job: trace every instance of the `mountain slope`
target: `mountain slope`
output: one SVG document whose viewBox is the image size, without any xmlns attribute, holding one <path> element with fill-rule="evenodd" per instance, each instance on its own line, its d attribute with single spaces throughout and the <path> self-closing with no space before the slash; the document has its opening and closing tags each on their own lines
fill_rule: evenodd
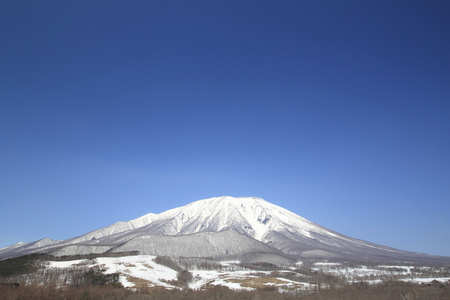
<svg viewBox="0 0 450 300">
<path fill-rule="evenodd" d="M 217 197 L 194 202 L 182 207 L 175 208 L 159 214 L 148 214 L 137 219 L 126 222 L 120 222 L 104 228 L 93 231 L 82 236 L 62 241 L 55 241 L 47 239 L 32 243 L 11 246 L 0 250 L 0 259 L 38 252 L 63 255 L 128 251 L 138 251 L 142 253 L 174 256 L 209 257 L 243 256 L 249 253 L 268 253 L 284 259 L 351 259 L 381 261 L 390 260 L 421 261 L 440 261 L 449 259 L 440 257 L 403 251 L 348 237 L 325 228 L 301 217 L 285 209 L 255 197 L 236 198 L 230 197 Z"/>
</svg>

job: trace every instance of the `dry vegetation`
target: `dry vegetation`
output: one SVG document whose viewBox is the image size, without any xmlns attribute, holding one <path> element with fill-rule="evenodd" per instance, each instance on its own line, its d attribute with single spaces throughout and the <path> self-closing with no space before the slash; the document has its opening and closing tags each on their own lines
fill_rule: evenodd
<svg viewBox="0 0 450 300">
<path fill-rule="evenodd" d="M 276 288 L 272 285 L 287 285 L 289 282 L 281 280 L 280 279 L 268 276 L 264 276 L 266 277 L 258 277 L 236 278 L 231 278 L 226 280 L 229 282 L 238 283 L 243 287 L 244 287 L 267 290 L 276 290 Z"/>
<path fill-rule="evenodd" d="M 136 291 L 113 286 L 109 284 L 101 287 L 90 285 L 77 287 L 69 286 L 59 288 L 54 284 L 40 286 L 35 284 L 17 287 L 4 285 L 0 286 L 0 300 L 15 300 L 24 299 L 37 300 L 46 299 L 51 300 L 74 299 L 115 299 L 119 300 L 124 299 L 130 300 L 173 299 L 245 299 L 275 299 L 288 300 L 293 299 L 316 300 L 328 299 L 343 300 L 382 300 L 389 299 L 410 300 L 414 299 L 427 300 L 441 300 L 450 299 L 450 285 L 436 282 L 426 285 L 401 282 L 388 282 L 371 286 L 364 283 L 356 283 L 340 288 L 327 289 L 308 294 L 279 293 L 273 290 L 261 289 L 253 291 L 233 291 L 225 287 L 212 287 L 203 291 L 181 290 L 169 290 L 161 288 L 152 288 L 144 287 Z"/>
</svg>

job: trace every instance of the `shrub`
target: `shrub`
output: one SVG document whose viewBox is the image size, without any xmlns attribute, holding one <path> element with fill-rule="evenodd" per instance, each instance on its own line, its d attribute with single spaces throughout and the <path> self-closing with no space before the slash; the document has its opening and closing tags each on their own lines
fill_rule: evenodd
<svg viewBox="0 0 450 300">
<path fill-rule="evenodd" d="M 167 257 L 157 256 L 154 260 L 155 263 L 165 266 L 174 270 L 178 272 L 182 270 L 182 269 L 176 262 L 171 259 Z"/>
<path fill-rule="evenodd" d="M 99 271 L 96 271 L 92 269 L 91 269 L 83 275 L 86 284 L 91 285 L 97 286 L 101 287 L 109 283 L 113 285 L 114 286 L 118 286 L 119 284 L 119 273 L 108 274 L 104 274 Z"/>
</svg>

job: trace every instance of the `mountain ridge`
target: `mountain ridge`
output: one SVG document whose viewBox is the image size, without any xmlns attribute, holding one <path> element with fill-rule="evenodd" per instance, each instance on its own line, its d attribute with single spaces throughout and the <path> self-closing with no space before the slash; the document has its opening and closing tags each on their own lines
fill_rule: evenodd
<svg viewBox="0 0 450 300">
<path fill-rule="evenodd" d="M 450 261 L 449 258 L 405 251 L 349 237 L 321 226 L 279 206 L 257 197 L 236 197 L 224 196 L 200 200 L 157 214 L 151 213 L 129 221 L 119 222 L 70 239 L 59 241 L 44 239 L 34 242 L 14 245 L 0 249 L 0 259 L 39 252 L 57 255 L 64 255 L 127 251 L 139 251 L 146 254 L 195 256 L 204 255 L 214 257 L 239 256 L 248 255 L 249 248 L 256 253 L 270 253 L 281 258 L 294 260 L 309 259 L 338 259 L 376 261 L 396 260 L 419 261 Z M 231 234 L 234 245 L 224 244 L 222 238 Z M 226 231 L 232 231 L 238 234 L 224 233 Z M 203 249 L 211 249 L 209 255 Z M 238 243 L 243 244 L 240 251 Z M 185 253 L 181 253 L 179 249 L 184 249 Z M 197 240 L 195 245 L 190 241 Z M 150 254 L 146 249 L 152 249 Z"/>
</svg>

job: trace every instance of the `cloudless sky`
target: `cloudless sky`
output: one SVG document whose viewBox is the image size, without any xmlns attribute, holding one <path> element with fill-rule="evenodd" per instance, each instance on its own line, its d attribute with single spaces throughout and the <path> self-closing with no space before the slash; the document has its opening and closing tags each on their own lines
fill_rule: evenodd
<svg viewBox="0 0 450 300">
<path fill-rule="evenodd" d="M 437 0 L 423 1 L 403 0 L 375 1 L 344 0 L 222 1 L 115 1 L 65 1 L 0 1 L 0 247 L 44 238 L 65 239 L 152 212 L 157 213 L 198 200 L 216 196 L 258 196 L 321 225 L 349 236 L 405 250 L 450 256 L 450 2 Z"/>
</svg>

